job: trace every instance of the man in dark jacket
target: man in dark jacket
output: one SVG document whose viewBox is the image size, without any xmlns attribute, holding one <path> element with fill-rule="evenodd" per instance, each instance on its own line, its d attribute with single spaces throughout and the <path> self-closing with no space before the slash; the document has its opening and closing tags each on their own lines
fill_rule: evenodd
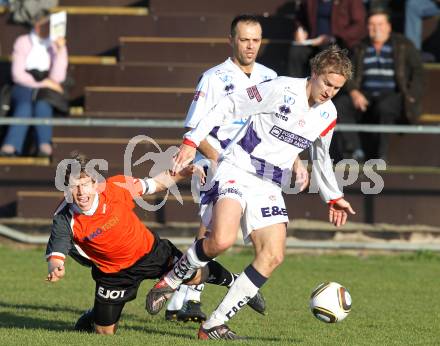
<svg viewBox="0 0 440 346">
<path fill-rule="evenodd" d="M 368 15 L 368 38 L 355 47 L 353 59 L 354 73 L 353 79 L 346 84 L 346 93 L 341 95 L 334 101 L 338 111 L 340 123 L 352 123 L 359 122 L 374 124 L 392 124 L 403 120 L 407 122 L 415 122 L 420 113 L 420 100 L 422 93 L 422 78 L 423 68 L 418 52 L 412 43 L 402 35 L 392 31 L 389 14 L 382 9 L 375 9 Z M 386 158 L 387 150 L 387 135 L 374 133 L 366 136 L 369 154 L 373 157 Z M 359 137 L 357 133 L 344 133 L 339 136 L 342 140 L 342 146 L 346 152 L 351 152 L 354 159 L 363 159 Z"/>
<path fill-rule="evenodd" d="M 336 43 L 341 47 L 350 49 L 361 41 L 366 35 L 365 21 L 366 17 L 365 7 L 362 0 L 302 0 L 299 9 L 295 22 L 294 33 L 294 40 L 289 52 L 288 72 L 290 76 L 302 78 L 308 76 L 310 72 L 308 64 L 310 58 L 320 51 L 325 49 L 332 43 Z"/>
</svg>

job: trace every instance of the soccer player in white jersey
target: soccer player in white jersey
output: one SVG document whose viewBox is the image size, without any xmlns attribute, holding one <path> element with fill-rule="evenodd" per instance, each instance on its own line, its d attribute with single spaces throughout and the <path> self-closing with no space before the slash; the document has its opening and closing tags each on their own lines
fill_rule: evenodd
<svg viewBox="0 0 440 346">
<path fill-rule="evenodd" d="M 199 123 L 219 101 L 222 97 L 272 79 L 277 77 L 276 72 L 256 62 L 257 55 L 262 41 L 262 27 L 257 17 L 245 14 L 236 16 L 231 23 L 229 40 L 232 48 L 232 56 L 222 63 L 204 72 L 199 81 L 185 121 L 185 126 L 190 129 L 195 128 Z M 192 321 L 197 322 L 206 320 L 206 315 L 200 310 L 200 295 L 205 285 L 191 286 L 182 285 L 174 294 L 169 303 L 165 315 L 166 320 Z M 241 117 L 221 126 L 216 126 L 204 140 L 202 140 L 198 148 L 199 154 L 196 161 L 205 158 L 213 162 L 217 162 L 218 157 L 237 132 L 244 124 L 248 114 L 244 112 Z M 307 185 L 308 174 L 306 169 L 299 160 L 295 164 L 296 173 L 298 181 L 303 181 L 303 185 Z M 257 302 L 251 301 L 249 305 L 262 314 L 264 301 Z M 205 236 L 206 229 L 202 222 L 197 237 L 199 239 Z M 201 205 L 201 216 L 205 206 Z"/>
<path fill-rule="evenodd" d="M 240 117 L 244 109 L 251 115 L 221 156 L 217 171 L 214 177 L 215 183 L 209 195 L 213 208 L 212 218 L 208 226 L 211 232 L 209 237 L 196 241 L 176 264 L 147 294 L 147 310 L 151 313 L 161 309 L 166 300 L 181 283 L 184 277 L 225 251 L 235 243 L 240 223 L 245 241 L 252 241 L 256 253 L 253 261 L 236 280 L 210 318 L 201 325 L 198 335 L 199 339 L 235 339 L 240 338 L 225 324 L 263 285 L 283 260 L 288 218 L 281 192 L 281 184 L 296 155 L 308 147 L 313 161 L 312 180 L 317 181 L 322 199 L 329 205 L 329 221 L 337 227 L 344 225 L 349 214 L 354 214 L 352 207 L 345 199 L 337 184 L 328 150 L 336 121 L 336 109 L 331 100 L 352 75 L 352 66 L 346 52 L 334 45 L 314 57 L 311 61 L 311 77 L 303 79 L 280 77 L 273 80 L 224 97 L 210 113 L 191 131 L 185 135 L 184 141 L 176 157 L 174 170 L 194 159 L 196 148 L 214 126 L 228 118 Z"/>
</svg>

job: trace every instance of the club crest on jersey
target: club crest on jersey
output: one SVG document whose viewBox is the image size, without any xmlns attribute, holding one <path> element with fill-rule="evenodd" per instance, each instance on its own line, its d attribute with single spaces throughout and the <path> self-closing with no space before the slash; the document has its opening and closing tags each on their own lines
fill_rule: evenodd
<svg viewBox="0 0 440 346">
<path fill-rule="evenodd" d="M 203 91 L 199 90 L 197 91 L 196 91 L 194 95 L 193 100 L 196 101 L 201 97 L 205 97 L 205 93 Z"/>
<path fill-rule="evenodd" d="M 256 102 L 261 102 L 262 100 L 262 98 L 256 86 L 253 86 L 246 89 L 248 95 L 251 100 L 255 98 L 258 101 Z"/>
<path fill-rule="evenodd" d="M 328 119 L 330 115 L 329 112 L 325 111 L 321 111 L 321 112 L 320 114 L 322 118 L 327 119 Z"/>
<path fill-rule="evenodd" d="M 225 83 L 230 83 L 232 80 L 232 76 L 220 73 L 218 74 L 220 79 L 221 80 Z"/>
<path fill-rule="evenodd" d="M 288 105 L 292 105 L 295 104 L 295 98 L 291 96 L 287 95 L 285 95 L 283 96 L 284 100 L 284 103 Z"/>
</svg>

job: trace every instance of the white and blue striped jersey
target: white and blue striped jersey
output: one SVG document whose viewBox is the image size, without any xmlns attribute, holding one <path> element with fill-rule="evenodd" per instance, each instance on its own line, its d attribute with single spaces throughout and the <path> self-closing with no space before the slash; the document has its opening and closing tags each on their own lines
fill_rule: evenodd
<svg viewBox="0 0 440 346">
<path fill-rule="evenodd" d="M 271 81 L 236 92 L 223 98 L 196 127 L 184 136 L 198 145 L 210 132 L 215 126 L 241 117 L 242 114 L 248 114 L 250 117 L 229 144 L 220 158 L 246 171 L 263 177 L 281 185 L 285 183 L 283 179 L 291 177 L 286 172 L 291 170 L 295 160 L 302 151 L 309 148 L 313 162 L 312 178 L 317 182 L 321 196 L 326 202 L 339 198 L 343 195 L 339 188 L 334 174 L 332 162 L 329 153 L 329 148 L 336 121 L 337 113 L 334 105 L 331 100 L 309 107 L 306 91 L 307 79 L 302 78 L 279 77 Z"/>
<path fill-rule="evenodd" d="M 233 62 L 230 57 L 226 61 L 204 72 L 197 86 L 194 97 L 189 109 L 185 122 L 185 127 L 194 128 L 224 96 L 229 95 L 238 90 L 243 90 L 251 86 L 277 77 L 276 72 L 260 64 L 255 63 L 251 74 L 249 77 Z M 242 113 L 239 118 L 235 118 L 229 123 L 214 127 L 207 138 L 208 142 L 219 152 L 223 150 L 230 141 L 230 140 L 244 124 L 248 114 Z"/>
</svg>

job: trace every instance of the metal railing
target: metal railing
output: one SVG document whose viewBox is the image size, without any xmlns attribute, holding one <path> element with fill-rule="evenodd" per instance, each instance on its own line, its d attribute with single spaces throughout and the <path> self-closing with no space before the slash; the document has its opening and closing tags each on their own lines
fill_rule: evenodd
<svg viewBox="0 0 440 346">
<path fill-rule="evenodd" d="M 184 128 L 184 120 L 134 119 L 113 119 L 79 118 L 16 118 L 6 117 L 0 119 L 0 125 L 44 125 L 57 126 L 80 127 L 98 127 L 102 126 L 113 127 L 132 127 L 155 128 Z M 440 126 L 436 125 L 381 125 L 351 124 L 338 124 L 335 131 L 346 132 L 365 132 L 388 133 L 428 134 L 440 134 Z"/>
<path fill-rule="evenodd" d="M 440 252 L 440 244 L 422 243 L 398 242 L 397 243 L 383 242 L 379 243 L 375 242 L 354 242 L 332 241 L 304 241 L 296 239 L 292 239 L 288 238 L 286 242 L 286 248 L 291 249 L 314 250 L 318 249 L 327 250 L 360 250 L 393 251 L 405 252 L 408 251 L 431 251 Z M 49 238 L 49 234 L 45 235 L 32 235 L 16 230 L 4 225 L 0 224 L 0 236 L 2 236 L 21 243 L 39 245 L 46 245 Z M 166 237 L 177 246 L 190 246 L 194 241 L 194 237 Z M 236 247 L 246 247 L 241 240 L 237 240 L 234 245 Z"/>
</svg>

